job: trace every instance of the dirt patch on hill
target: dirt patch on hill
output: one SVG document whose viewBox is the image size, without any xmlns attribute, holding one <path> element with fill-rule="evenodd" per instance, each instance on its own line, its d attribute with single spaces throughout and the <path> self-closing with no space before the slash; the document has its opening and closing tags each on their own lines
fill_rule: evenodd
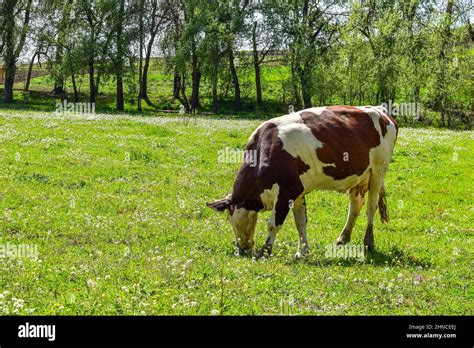
<svg viewBox="0 0 474 348">
<path fill-rule="evenodd" d="M 15 83 L 23 82 L 26 81 L 28 73 L 28 68 L 25 68 L 21 67 L 16 71 L 15 78 Z M 44 76 L 50 74 L 46 70 L 39 68 L 41 69 L 35 69 L 35 67 L 32 71 L 31 75 L 31 79 L 35 78 L 36 77 Z M 0 84 L 4 83 L 5 74 L 4 70 L 2 66 L 0 66 Z"/>
</svg>

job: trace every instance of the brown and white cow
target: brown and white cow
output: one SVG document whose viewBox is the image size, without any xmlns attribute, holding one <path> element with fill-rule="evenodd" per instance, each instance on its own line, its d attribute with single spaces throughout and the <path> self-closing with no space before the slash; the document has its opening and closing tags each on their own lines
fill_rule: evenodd
<svg viewBox="0 0 474 348">
<path fill-rule="evenodd" d="M 327 190 L 348 193 L 350 204 L 346 223 L 336 243 L 343 244 L 349 242 L 355 222 L 364 202 L 365 194 L 368 190 L 367 209 L 368 224 L 363 244 L 372 252 L 374 248 L 373 223 L 375 211 L 379 208 L 382 222 L 388 221 L 384 190 L 384 178 L 387 171 L 397 136 L 398 129 L 395 119 L 389 115 L 382 106 L 373 107 L 331 106 L 327 107 L 311 108 L 266 121 L 255 130 L 248 140 L 246 151 L 256 154 L 256 164 L 243 162 L 230 195 L 207 205 L 211 208 L 220 212 L 227 210 L 229 220 L 235 232 L 237 247 L 243 252 L 248 253 L 254 247 L 254 235 L 258 212 L 271 210 L 272 214 L 268 224 L 268 236 L 259 256 L 270 254 L 277 234 L 291 208 L 299 234 L 298 251 L 295 256 L 299 257 L 306 253 L 308 249 L 306 230 L 307 219 L 306 214 L 305 195 L 314 190 Z"/>
</svg>

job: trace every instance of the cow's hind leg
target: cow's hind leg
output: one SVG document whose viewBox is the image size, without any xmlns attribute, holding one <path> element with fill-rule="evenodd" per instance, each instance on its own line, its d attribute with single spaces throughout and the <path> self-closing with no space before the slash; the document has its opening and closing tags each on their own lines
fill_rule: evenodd
<svg viewBox="0 0 474 348">
<path fill-rule="evenodd" d="M 288 214 L 290 207 L 294 204 L 292 200 L 287 198 L 288 196 L 280 193 L 272 211 L 271 217 L 268 223 L 268 235 L 264 245 L 258 254 L 258 258 L 271 255 L 273 245 L 275 241 L 276 236 Z"/>
<path fill-rule="evenodd" d="M 366 232 L 364 239 L 364 245 L 370 253 L 374 251 L 374 246 L 373 223 L 374 217 L 379 201 L 380 192 L 382 188 L 384 176 L 382 172 L 376 174 L 372 173 L 369 184 L 369 188 L 367 204 L 367 218 L 368 222 Z"/>
<path fill-rule="evenodd" d="M 343 245 L 349 242 L 351 238 L 351 234 L 358 216 L 364 203 L 364 197 L 365 193 L 363 188 L 356 187 L 350 190 L 348 195 L 350 203 L 346 223 L 340 235 L 336 241 L 336 245 Z"/>
<path fill-rule="evenodd" d="M 293 206 L 293 213 L 296 226 L 299 234 L 298 245 L 298 250 L 296 254 L 295 253 L 295 258 L 299 258 L 305 255 L 309 248 L 306 232 L 307 219 L 306 208 L 306 202 L 304 196 L 300 196 L 295 202 Z"/>
</svg>

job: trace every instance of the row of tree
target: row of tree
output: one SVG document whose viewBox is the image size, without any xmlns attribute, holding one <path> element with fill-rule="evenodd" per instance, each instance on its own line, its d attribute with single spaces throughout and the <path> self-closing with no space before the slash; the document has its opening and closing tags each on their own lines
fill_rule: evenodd
<svg viewBox="0 0 474 348">
<path fill-rule="evenodd" d="M 220 79 L 231 79 L 234 109 L 238 111 L 242 109 L 241 86 L 239 79 L 239 57 L 246 51 L 254 71 L 255 105 L 260 110 L 264 105 L 262 71 L 270 54 L 278 54 L 289 71 L 285 84 L 291 92 L 291 103 L 297 108 L 338 101 L 346 104 L 379 103 L 391 100 L 421 102 L 440 112 L 444 124 L 446 111 L 455 108 L 473 108 L 472 64 L 474 32 L 470 20 L 474 4 L 469 0 L 361 0 L 355 1 L 325 0 L 0 0 L 0 54 L 5 65 L 4 102 L 13 102 L 13 86 L 17 67 L 22 57 L 30 54 L 30 67 L 37 61 L 47 62 L 54 81 L 53 93 L 61 95 L 65 92 L 66 81 L 70 81 L 75 98 L 79 98 L 77 76 L 88 75 L 89 102 L 95 102 L 104 78 L 113 77 L 116 88 L 116 109 L 124 111 L 124 80 L 131 80 L 136 89 L 139 111 L 143 101 L 153 106 L 148 94 L 148 78 L 153 57 L 161 57 L 166 63 L 166 69 L 173 77 L 173 95 L 189 112 L 200 107 L 200 89 L 203 79 L 211 88 L 212 111 L 218 112 L 220 96 Z"/>
</svg>

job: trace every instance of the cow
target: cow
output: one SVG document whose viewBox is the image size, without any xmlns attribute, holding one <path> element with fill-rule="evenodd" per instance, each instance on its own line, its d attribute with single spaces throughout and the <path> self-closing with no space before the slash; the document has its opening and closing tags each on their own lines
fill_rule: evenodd
<svg viewBox="0 0 474 348">
<path fill-rule="evenodd" d="M 253 132 L 247 143 L 245 153 L 254 153 L 254 160 L 251 164 L 245 161 L 241 165 L 231 193 L 224 198 L 206 205 L 219 212 L 227 211 L 228 220 L 234 230 L 237 246 L 241 254 L 250 254 L 254 246 L 254 236 L 258 213 L 271 210 L 271 217 L 268 222 L 268 236 L 257 257 L 270 255 L 277 235 L 291 208 L 299 235 L 296 259 L 306 254 L 309 248 L 306 231 L 307 220 L 305 196 L 312 191 L 325 190 L 347 193 L 349 197 L 349 206 L 346 224 L 336 241 L 337 246 L 349 243 L 354 225 L 364 203 L 367 191 L 367 217 L 368 221 L 363 245 L 370 252 L 374 252 L 373 220 L 378 207 L 382 223 L 388 222 L 388 215 L 385 197 L 384 181 L 398 133 L 398 128 L 395 118 L 389 114 L 383 106 L 327 106 L 307 109 L 265 121 Z"/>
</svg>

